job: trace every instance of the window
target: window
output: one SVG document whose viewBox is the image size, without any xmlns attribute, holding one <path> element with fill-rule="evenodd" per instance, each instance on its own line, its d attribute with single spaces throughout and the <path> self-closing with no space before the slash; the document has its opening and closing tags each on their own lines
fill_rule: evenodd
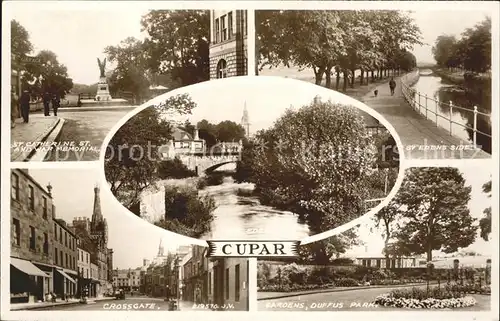
<svg viewBox="0 0 500 321">
<path fill-rule="evenodd" d="M 89 253 L 86 253 L 86 263 L 90 262 L 89 261 Z"/>
<path fill-rule="evenodd" d="M 376 260 L 377 264 L 376 262 L 377 268 L 379 268 L 381 267 L 381 259 L 378 259 Z"/>
<path fill-rule="evenodd" d="M 247 27 L 248 26 L 247 21 L 247 10 L 243 10 L 243 15 L 242 22 L 244 35 L 247 35 L 248 34 Z"/>
<path fill-rule="evenodd" d="M 228 15 L 228 39 L 231 39 L 233 34 L 233 17 L 232 12 L 229 12 Z"/>
<path fill-rule="evenodd" d="M 20 244 L 20 221 L 17 219 L 13 218 L 13 223 L 14 229 L 13 234 L 15 245 L 19 246 Z"/>
<path fill-rule="evenodd" d="M 217 78 L 226 78 L 227 76 L 227 64 L 225 60 L 223 59 L 222 59 L 218 62 L 217 67 Z"/>
<path fill-rule="evenodd" d="M 60 266 L 63 266 L 64 264 L 63 257 L 63 253 L 61 249 L 60 252 Z"/>
<path fill-rule="evenodd" d="M 65 266 L 68 267 L 69 267 L 70 263 L 68 259 L 68 255 L 69 254 L 65 253 Z"/>
<path fill-rule="evenodd" d="M 47 254 L 48 256 L 49 250 L 48 234 L 44 232 L 44 239 L 43 250 L 44 254 Z"/>
<path fill-rule="evenodd" d="M 215 21 L 216 30 L 215 31 L 216 38 L 215 41 L 216 43 L 220 42 L 220 24 L 219 19 L 218 17 Z"/>
<path fill-rule="evenodd" d="M 227 31 L 228 33 L 226 22 L 226 16 L 222 16 L 221 19 L 221 32 L 222 30 L 221 37 L 221 41 L 225 41 L 229 38 L 226 37 L 228 36 Z"/>
<path fill-rule="evenodd" d="M 68 247 L 68 235 L 66 231 L 65 232 L 65 246 Z"/>
<path fill-rule="evenodd" d="M 55 264 L 58 265 L 58 251 L 56 247 L 54 250 L 54 252 Z"/>
<path fill-rule="evenodd" d="M 30 248 L 31 250 L 35 250 L 36 248 L 36 237 L 35 228 L 32 226 L 30 226 L 30 240 L 29 238 Z"/>
<path fill-rule="evenodd" d="M 57 226 L 55 222 L 54 225 L 54 239 L 57 240 Z"/>
<path fill-rule="evenodd" d="M 71 268 L 75 269 L 76 267 L 76 260 L 73 256 L 73 267 Z"/>
<path fill-rule="evenodd" d="M 235 301 L 238 302 L 239 302 L 240 298 L 240 264 L 237 264 L 235 267 Z"/>
<path fill-rule="evenodd" d="M 34 211 L 35 206 L 34 195 L 34 188 L 30 185 L 28 185 L 29 191 L 29 196 L 28 194 L 29 200 L 28 198 L 29 204 L 29 206 L 30 210 Z"/>
<path fill-rule="evenodd" d="M 46 197 L 44 195 L 43 198 L 43 218 L 46 219 L 47 219 L 48 215 L 47 201 L 48 201 Z"/>
<path fill-rule="evenodd" d="M 226 296 L 225 294 L 226 299 L 229 299 L 229 268 L 226 269 L 225 278 L 225 288 Z"/>
<path fill-rule="evenodd" d="M 17 200 L 19 200 L 19 177 L 17 174 L 13 173 L 12 172 L 11 182 L 12 180 L 11 195 L 12 199 Z"/>
<path fill-rule="evenodd" d="M 79 261 L 83 261 L 82 256 L 82 254 L 83 252 L 79 250 L 78 252 L 79 254 Z"/>
<path fill-rule="evenodd" d="M 62 245 L 63 234 L 62 233 L 62 229 L 63 228 L 59 227 L 59 241 Z"/>
</svg>

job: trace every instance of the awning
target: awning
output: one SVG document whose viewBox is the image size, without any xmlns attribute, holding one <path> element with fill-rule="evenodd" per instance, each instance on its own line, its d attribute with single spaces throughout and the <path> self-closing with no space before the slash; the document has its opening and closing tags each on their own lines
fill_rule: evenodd
<svg viewBox="0 0 500 321">
<path fill-rule="evenodd" d="M 63 267 L 63 271 L 67 274 L 71 276 L 72 275 L 76 276 L 76 277 L 78 276 L 78 272 L 76 271 L 71 270 L 67 269 L 64 269 Z"/>
<path fill-rule="evenodd" d="M 50 277 L 50 276 L 41 270 L 32 263 L 29 261 L 19 259 L 11 257 L 11 265 L 22 272 L 27 274 L 30 275 L 35 276 Z"/>
<path fill-rule="evenodd" d="M 58 269 L 57 268 L 57 272 L 61 273 L 60 274 L 71 282 L 75 284 L 77 283 L 76 281 L 63 271 Z"/>
</svg>

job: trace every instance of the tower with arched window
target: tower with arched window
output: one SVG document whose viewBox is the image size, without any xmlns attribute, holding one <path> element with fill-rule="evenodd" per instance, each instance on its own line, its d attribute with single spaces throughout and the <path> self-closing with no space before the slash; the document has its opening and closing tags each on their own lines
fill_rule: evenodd
<svg viewBox="0 0 500 321">
<path fill-rule="evenodd" d="M 245 75 L 248 75 L 247 56 L 247 10 L 211 10 L 210 14 L 211 20 L 210 51 L 210 79 L 214 79 Z"/>
</svg>

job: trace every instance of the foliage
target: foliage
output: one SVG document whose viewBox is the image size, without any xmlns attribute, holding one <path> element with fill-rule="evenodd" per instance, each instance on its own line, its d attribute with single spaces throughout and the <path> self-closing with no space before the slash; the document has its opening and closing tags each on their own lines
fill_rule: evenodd
<svg viewBox="0 0 500 321">
<path fill-rule="evenodd" d="M 208 174 L 202 178 L 200 178 L 198 186 L 199 188 L 203 188 L 207 186 L 214 186 L 221 185 L 223 182 L 224 177 L 224 173 L 221 173 L 213 172 L 209 174 Z"/>
<path fill-rule="evenodd" d="M 264 66 L 293 65 L 303 68 L 312 68 L 316 78 L 316 84 L 320 84 L 325 74 L 328 88 L 330 84 L 330 75 L 332 70 L 344 73 L 344 91 L 347 83 L 347 76 L 357 69 L 366 70 L 376 70 L 394 68 L 410 69 L 415 66 L 415 57 L 408 52 L 414 44 L 420 44 L 420 31 L 412 19 L 402 11 L 384 10 L 371 11 L 367 10 L 360 11 L 346 10 L 315 10 L 297 11 L 291 10 L 281 11 L 264 10 L 256 12 L 256 42 L 258 49 L 260 71 Z"/>
<path fill-rule="evenodd" d="M 146 96 L 150 83 L 147 77 L 147 57 L 144 50 L 144 46 L 143 42 L 132 37 L 128 37 L 116 46 L 108 46 L 103 50 L 110 62 L 117 64 L 109 79 L 110 89 L 113 91 L 126 91 L 134 93 L 139 103 L 141 98 Z"/>
<path fill-rule="evenodd" d="M 171 137 L 172 126 L 163 118 L 170 113 L 189 113 L 196 105 L 187 94 L 183 94 L 171 97 L 157 106 L 148 107 L 132 117 L 117 131 L 108 144 L 105 156 L 105 174 L 112 193 L 126 208 L 139 202 L 142 191 L 151 186 L 158 178 L 157 168 L 160 148 L 166 144 Z"/>
<path fill-rule="evenodd" d="M 304 262 L 313 262 L 317 264 L 326 264 L 335 260 L 334 257 L 339 260 L 338 256 L 346 252 L 350 248 L 355 245 L 359 245 L 359 241 L 357 238 L 357 230 L 354 228 L 340 234 L 315 242 L 300 246 L 299 245 L 298 251 L 301 258 Z"/>
<path fill-rule="evenodd" d="M 392 291 L 388 294 L 380 295 L 375 299 L 375 303 L 384 306 L 392 306 L 402 308 L 423 308 L 430 309 L 455 308 L 472 306 L 476 304 L 475 298 L 467 297 L 460 293 L 448 290 L 450 289 L 434 287 L 429 289 L 412 287 L 411 289 L 401 289 Z"/>
<path fill-rule="evenodd" d="M 11 63 L 13 69 L 21 64 L 23 56 L 24 57 L 33 51 L 33 46 L 29 38 L 29 33 L 19 22 L 15 20 L 11 20 Z"/>
<path fill-rule="evenodd" d="M 176 157 L 172 160 L 162 161 L 158 166 L 158 177 L 161 179 L 168 179 L 166 178 L 179 179 L 197 176 L 194 171 L 188 169 L 180 159 Z"/>
<path fill-rule="evenodd" d="M 401 214 L 400 224 L 394 236 L 396 240 L 395 245 L 398 249 L 398 254 L 427 254 L 427 261 L 432 261 L 432 250 L 441 250 L 448 254 L 468 246 L 474 242 L 476 235 L 477 227 L 474 223 L 475 219 L 471 217 L 468 205 L 471 195 L 471 187 L 465 185 L 465 180 L 457 168 L 447 167 L 420 167 L 407 170 L 404 181 L 396 197 L 396 203 L 406 208 Z"/>
<path fill-rule="evenodd" d="M 480 230 L 480 236 L 486 241 L 490 240 L 489 239 L 489 234 L 491 234 L 491 206 L 490 206 L 483 211 L 484 215 L 480 220 L 479 222 Z M 489 181 L 483 185 L 483 192 L 487 194 L 491 199 L 491 187 L 492 182 L 491 180 Z"/>
<path fill-rule="evenodd" d="M 448 68 L 453 67 L 460 67 L 472 72 L 477 73 L 485 72 L 491 69 L 491 18 L 487 18 L 477 24 L 472 28 L 468 28 L 462 33 L 461 38 L 457 40 L 454 36 L 442 35 L 437 38 L 433 50 L 433 54 L 436 61 L 439 66 Z"/>
<path fill-rule="evenodd" d="M 210 23 L 210 14 L 208 10 L 152 10 L 142 18 L 141 23 L 143 29 L 148 35 L 144 42 L 144 54 L 147 55 L 147 69 L 155 73 L 164 74 L 168 74 L 173 80 L 178 80 L 181 86 L 185 86 L 207 80 L 209 79 L 209 45 Z"/>
<path fill-rule="evenodd" d="M 216 207 L 214 199 L 208 196 L 199 197 L 196 189 L 192 188 L 182 188 L 165 186 L 165 218 L 154 224 L 176 233 L 196 238 L 199 238 L 210 230 L 210 225 L 213 220 L 212 213 Z"/>
<path fill-rule="evenodd" d="M 41 50 L 36 56 L 40 62 L 34 63 L 29 63 L 25 64 L 25 71 L 22 76 L 21 80 L 23 88 L 27 89 L 31 92 L 33 96 L 41 97 L 45 91 L 47 92 L 58 95 L 62 98 L 70 91 L 73 86 L 72 79 L 68 77 L 66 66 L 59 63 L 56 54 L 47 50 Z"/>
</svg>

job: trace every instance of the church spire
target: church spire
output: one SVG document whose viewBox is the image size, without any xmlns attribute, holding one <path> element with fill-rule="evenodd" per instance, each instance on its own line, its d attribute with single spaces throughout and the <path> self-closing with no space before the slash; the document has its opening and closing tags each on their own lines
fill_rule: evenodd
<svg viewBox="0 0 500 321">
<path fill-rule="evenodd" d="M 246 136 L 248 137 L 250 133 L 249 127 L 250 125 L 248 112 L 246 104 L 246 100 L 244 104 L 243 115 L 241 121 L 241 125 L 244 127 Z"/>
<path fill-rule="evenodd" d="M 103 221 L 103 217 L 102 215 L 100 201 L 99 190 L 99 186 L 96 184 L 94 188 L 94 205 L 92 217 L 92 223 L 96 223 L 101 222 Z"/>
<path fill-rule="evenodd" d="M 158 251 L 158 257 L 160 257 L 164 255 L 164 249 L 162 243 L 162 239 L 160 239 L 160 241 Z"/>
</svg>

